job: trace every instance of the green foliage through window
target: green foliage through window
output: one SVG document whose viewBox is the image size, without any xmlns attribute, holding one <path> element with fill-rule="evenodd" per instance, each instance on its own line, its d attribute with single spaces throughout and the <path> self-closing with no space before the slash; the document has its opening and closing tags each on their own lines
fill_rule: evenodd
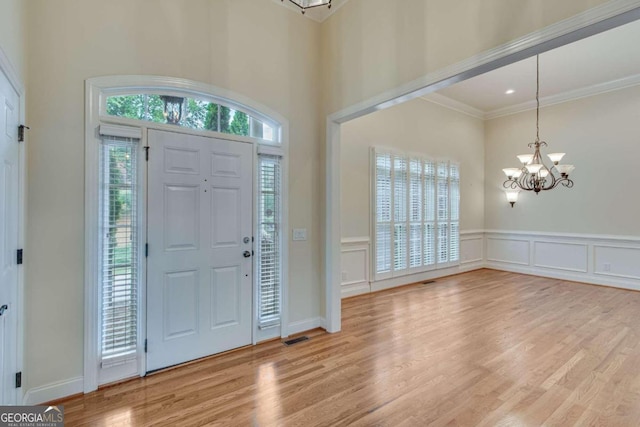
<svg viewBox="0 0 640 427">
<path fill-rule="evenodd" d="M 200 130 L 207 130 L 236 135 L 257 138 L 272 141 L 277 141 L 277 133 L 274 127 L 260 120 L 245 113 L 217 103 L 195 98 L 184 98 L 181 118 L 178 125 L 188 128 Z M 107 97 L 106 108 L 107 115 L 132 119 L 148 121 L 158 123 L 168 123 L 164 111 L 164 103 L 160 95 L 148 94 L 109 96 Z"/>
</svg>

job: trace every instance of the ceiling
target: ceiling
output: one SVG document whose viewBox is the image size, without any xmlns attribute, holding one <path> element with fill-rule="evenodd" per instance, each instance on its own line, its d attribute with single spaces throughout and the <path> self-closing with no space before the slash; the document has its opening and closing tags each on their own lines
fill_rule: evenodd
<svg viewBox="0 0 640 427">
<path fill-rule="evenodd" d="M 322 22 L 328 18 L 332 14 L 336 12 L 339 8 L 345 4 L 349 0 L 332 0 L 332 5 L 330 10 L 328 7 L 321 7 L 321 6 L 309 9 L 305 12 L 304 16 L 318 22 Z M 296 5 L 292 4 L 289 0 L 274 0 L 290 9 L 295 11 L 301 13 L 300 9 Z M 318 0 L 311 0 L 312 3 L 316 1 L 321 2 Z"/>
<path fill-rule="evenodd" d="M 637 21 L 553 50 L 540 55 L 540 94 L 543 105 L 547 105 L 633 85 L 640 84 L 640 53 L 637 44 L 640 39 L 640 22 Z M 447 104 L 472 114 L 490 118 L 525 110 L 535 107 L 536 71 L 536 59 L 532 57 L 462 82 L 425 97 L 438 103 Z M 515 91 L 509 95 L 505 93 L 509 88 Z"/>
</svg>

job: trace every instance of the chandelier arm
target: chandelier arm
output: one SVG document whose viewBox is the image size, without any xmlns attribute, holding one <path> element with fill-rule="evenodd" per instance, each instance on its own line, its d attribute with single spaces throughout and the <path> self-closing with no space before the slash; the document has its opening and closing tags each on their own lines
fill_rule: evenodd
<svg viewBox="0 0 640 427">
<path fill-rule="evenodd" d="M 507 179 L 507 180 L 503 182 L 503 187 L 506 189 L 516 189 L 519 187 L 518 182 L 512 179 Z"/>
<path fill-rule="evenodd" d="M 567 177 L 562 177 L 557 180 L 555 185 L 554 188 L 561 184 L 565 187 L 568 188 L 572 188 L 574 184 L 572 180 Z"/>
</svg>

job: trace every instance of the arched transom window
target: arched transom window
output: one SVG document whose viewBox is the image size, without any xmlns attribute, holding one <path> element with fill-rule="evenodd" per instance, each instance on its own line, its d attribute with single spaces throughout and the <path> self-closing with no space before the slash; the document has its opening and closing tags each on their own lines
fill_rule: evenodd
<svg viewBox="0 0 640 427">
<path fill-rule="evenodd" d="M 192 129 L 218 132 L 228 134 L 249 137 L 271 142 L 280 142 L 280 127 L 278 123 L 268 118 L 226 101 L 196 97 L 175 96 L 171 94 L 155 93 L 139 93 L 137 94 L 119 94 L 106 97 L 106 103 L 105 114 L 111 116 L 174 125 Z"/>
</svg>

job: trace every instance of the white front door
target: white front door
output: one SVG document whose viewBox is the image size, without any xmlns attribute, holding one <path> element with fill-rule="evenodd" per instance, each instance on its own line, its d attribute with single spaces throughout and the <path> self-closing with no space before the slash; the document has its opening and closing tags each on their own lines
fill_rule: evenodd
<svg viewBox="0 0 640 427">
<path fill-rule="evenodd" d="M 252 200 L 253 152 L 250 144 L 163 131 L 150 130 L 148 136 L 150 149 L 148 183 L 148 239 L 149 246 L 147 278 L 147 371 L 155 370 L 247 345 L 252 344 Z"/>
<path fill-rule="evenodd" d="M 0 389 L 0 405 L 16 404 L 15 379 L 17 363 L 17 321 L 18 309 L 17 305 L 18 272 L 17 257 L 19 218 L 20 152 L 18 138 L 19 97 L 4 74 L 0 70 L 0 376 L 1 380 Z"/>
</svg>

